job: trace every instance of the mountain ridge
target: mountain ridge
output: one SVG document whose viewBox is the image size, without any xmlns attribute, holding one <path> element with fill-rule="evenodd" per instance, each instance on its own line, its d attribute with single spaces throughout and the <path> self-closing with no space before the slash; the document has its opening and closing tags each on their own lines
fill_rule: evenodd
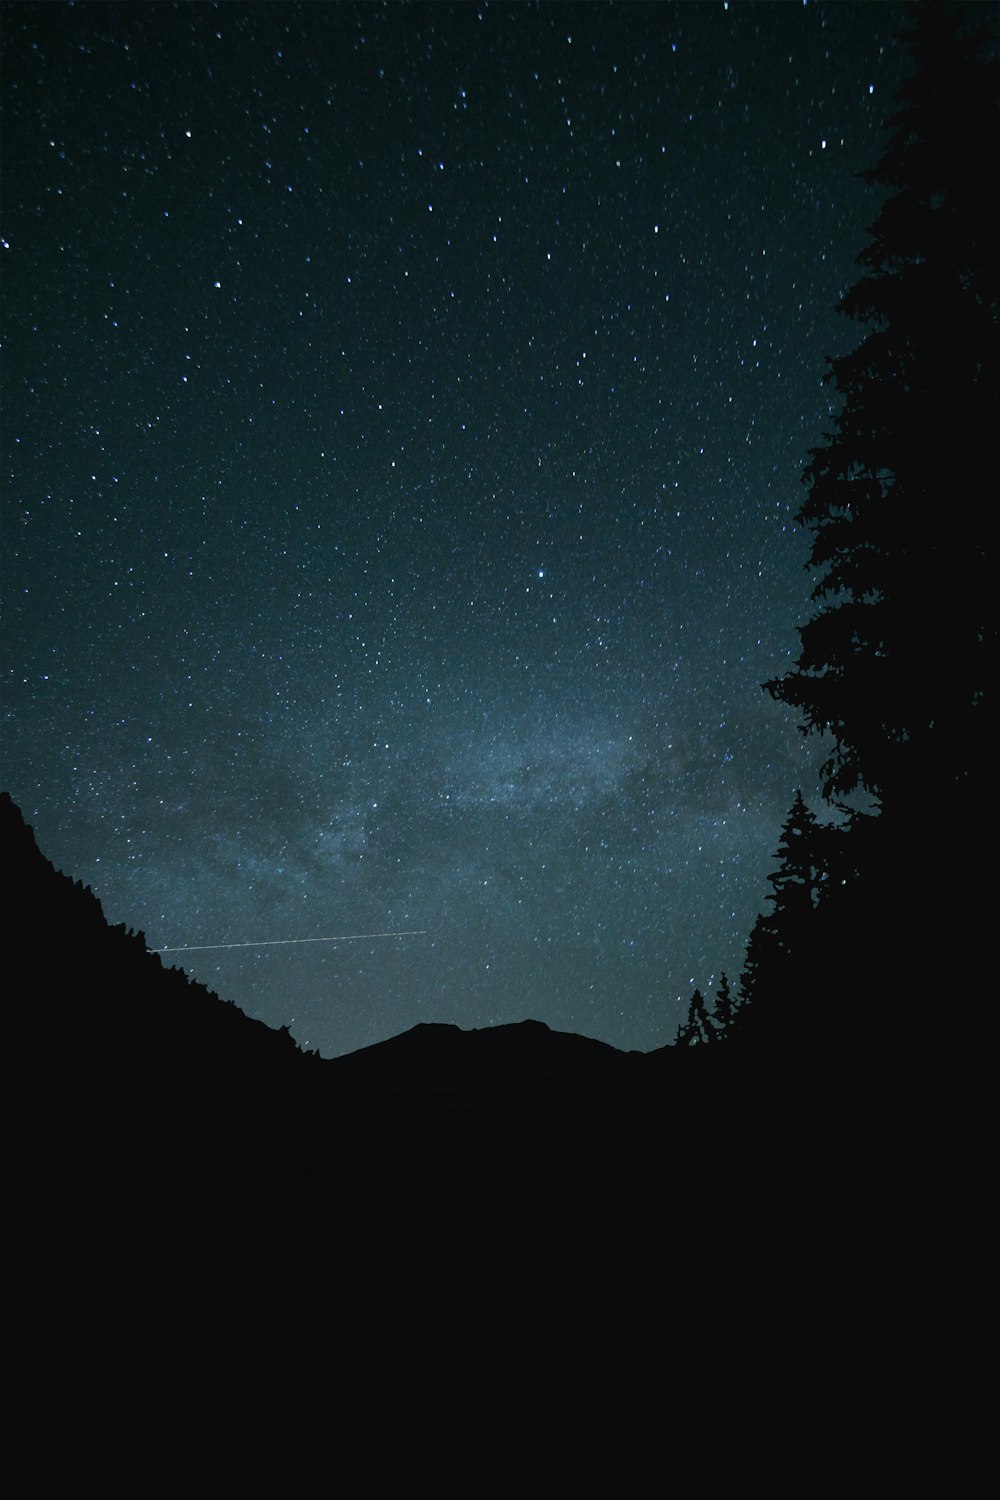
<svg viewBox="0 0 1000 1500">
<path fill-rule="evenodd" d="M 309 1099 L 327 1110 L 355 1112 L 368 1118 L 572 1110 L 654 1102 L 670 1047 L 648 1054 L 622 1051 L 599 1039 L 555 1031 L 534 1019 L 467 1031 L 452 1023 L 421 1022 L 403 1033 L 334 1059 L 301 1049 L 286 1027 L 274 1030 L 174 967 L 167 968 L 139 932 L 108 923 L 99 899 L 88 886 L 55 868 L 38 847 L 33 831 L 8 793 L 0 793 L 0 835 L 7 874 L 7 916 L 23 950 L 37 955 L 29 969 L 8 961 L 8 984 L 15 995 L 29 985 L 57 1029 L 57 1051 L 79 1074 L 80 1087 L 105 1101 L 128 1096 L 131 1107 L 154 1112 L 181 1098 L 188 1113 L 225 1104 L 235 1098 L 266 1099 L 269 1114 L 286 1100 L 301 1108 Z"/>
</svg>

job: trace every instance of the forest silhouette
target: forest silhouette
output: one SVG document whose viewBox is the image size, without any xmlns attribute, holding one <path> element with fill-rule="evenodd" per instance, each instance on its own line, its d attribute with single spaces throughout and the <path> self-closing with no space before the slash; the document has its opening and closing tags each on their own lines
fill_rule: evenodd
<svg viewBox="0 0 1000 1500">
<path fill-rule="evenodd" d="M 977 973 L 985 928 L 987 840 L 982 835 L 990 706 L 986 663 L 992 647 L 985 527 L 975 511 L 993 476 L 991 419 L 997 411 L 998 236 L 982 165 L 997 156 L 998 65 L 987 32 L 972 33 L 961 14 L 935 2 L 914 8 L 905 38 L 916 67 L 899 92 L 882 159 L 863 176 L 886 195 L 859 261 L 861 275 L 838 307 L 863 333 L 853 352 L 830 359 L 827 377 L 839 401 L 829 433 L 809 457 L 799 523 L 810 533 L 814 607 L 792 671 L 765 685 L 824 745 L 823 804 L 817 811 L 797 792 L 781 833 L 767 906 L 749 934 L 743 971 L 734 985 L 725 975 L 710 1005 L 696 989 L 674 1046 L 628 1055 L 593 1039 L 555 1033 L 538 1021 L 467 1033 L 454 1026 L 423 1026 L 346 1058 L 323 1060 L 162 963 L 137 932 L 107 925 L 96 895 L 49 865 L 9 795 L 0 800 L 10 930 L 34 952 L 29 983 L 45 1008 L 58 1006 L 58 1046 L 74 1070 L 79 1095 L 115 1123 L 124 1107 L 164 1113 L 217 1106 L 221 1097 L 274 1111 L 280 1100 L 312 1098 L 327 1109 L 394 1118 L 415 1113 L 471 1116 L 508 1111 L 656 1110 L 666 1094 L 721 1067 L 720 1043 L 759 1066 L 827 1056 L 837 1065 L 875 1053 L 903 1059 L 938 1031 L 937 1008 L 960 972 Z M 715 1060 L 708 1069 L 683 1059 L 689 1048 L 711 1045 Z"/>
</svg>

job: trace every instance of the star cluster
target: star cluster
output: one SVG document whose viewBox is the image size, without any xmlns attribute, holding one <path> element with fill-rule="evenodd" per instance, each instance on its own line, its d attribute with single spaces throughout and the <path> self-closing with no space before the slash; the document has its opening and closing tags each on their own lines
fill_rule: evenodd
<svg viewBox="0 0 1000 1500">
<path fill-rule="evenodd" d="M 153 948 L 419 929 L 409 938 L 189 954 L 188 972 L 330 1056 L 429 1020 L 481 1026 L 531 1017 L 633 1048 L 670 1041 L 694 986 L 737 972 L 793 789 L 814 789 L 817 755 L 759 684 L 787 668 L 808 603 L 798 474 L 830 411 L 823 360 L 850 336 L 834 316 L 877 202 L 856 175 L 880 153 L 881 124 L 902 75 L 901 6 L 860 4 L 6 5 L 4 46 L 5 782 L 55 863 L 95 887 L 110 918 L 143 929 Z"/>
</svg>

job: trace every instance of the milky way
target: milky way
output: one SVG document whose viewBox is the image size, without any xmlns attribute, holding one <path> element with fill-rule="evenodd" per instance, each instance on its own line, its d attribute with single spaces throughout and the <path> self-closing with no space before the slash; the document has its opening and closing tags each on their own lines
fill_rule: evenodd
<svg viewBox="0 0 1000 1500">
<path fill-rule="evenodd" d="M 692 989 L 736 973 L 794 788 L 814 792 L 819 753 L 759 685 L 788 668 L 808 606 L 807 541 L 794 527 L 802 467 L 830 412 L 823 360 L 855 340 L 834 312 L 879 201 L 855 175 L 880 156 L 892 94 L 906 69 L 897 5 L 6 5 L 4 29 L 4 591 L 6 599 L 3 780 L 56 865 L 93 886 L 111 919 L 143 930 L 152 948 L 284 940 L 280 946 L 184 954 L 189 973 L 325 1054 L 343 1053 L 427 1020 L 482 1026 L 531 1017 L 633 1048 L 670 1041 Z M 328 945 L 290 941 L 399 930 L 412 936 Z"/>
</svg>

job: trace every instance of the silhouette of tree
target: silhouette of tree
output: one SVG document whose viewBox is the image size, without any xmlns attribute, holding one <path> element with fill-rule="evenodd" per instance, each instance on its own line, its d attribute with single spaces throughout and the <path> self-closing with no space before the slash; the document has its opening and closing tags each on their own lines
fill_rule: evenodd
<svg viewBox="0 0 1000 1500">
<path fill-rule="evenodd" d="M 768 879 L 773 888 L 774 916 L 787 926 L 800 924 L 816 907 L 825 877 L 823 856 L 819 844 L 822 835 L 815 816 L 805 803 L 801 790 L 797 790 L 776 851 L 781 866 Z"/>
<path fill-rule="evenodd" d="M 733 995 L 727 975 L 722 972 L 719 990 L 716 995 L 716 1001 L 713 1018 L 716 1029 L 716 1039 L 721 1040 L 728 1040 L 730 1029 L 734 1023 L 738 1006 L 736 997 Z"/>
<path fill-rule="evenodd" d="M 821 608 L 801 632 L 802 650 L 794 671 L 766 685 L 775 697 L 801 710 L 805 730 L 830 733 L 833 750 L 822 769 L 825 795 L 832 798 L 867 791 L 882 809 L 911 805 L 932 784 L 941 791 L 971 782 L 982 768 L 989 588 L 984 530 L 945 508 L 967 506 L 984 493 L 994 471 L 992 418 L 997 408 L 998 237 L 983 164 L 997 159 L 997 62 L 984 59 L 986 37 L 966 37 L 960 15 L 935 2 L 915 9 L 907 39 L 919 68 L 900 91 L 890 141 L 879 165 L 862 175 L 890 191 L 859 261 L 865 274 L 840 302 L 839 311 L 870 329 L 855 352 L 830 361 L 829 380 L 844 400 L 830 432 L 803 474 L 810 493 L 797 518 L 814 533 L 809 565 L 819 576 L 812 595 Z"/>
<path fill-rule="evenodd" d="M 695 988 L 690 1003 L 686 1020 L 679 1029 L 675 1041 L 676 1046 L 703 1045 L 715 1041 L 715 1032 L 707 1013 L 703 996 L 699 990 Z"/>
<path fill-rule="evenodd" d="M 824 931 L 814 918 L 829 882 L 828 853 L 831 841 L 844 836 L 819 824 L 798 790 L 782 830 L 777 852 L 778 868 L 770 877 L 772 910 L 758 917 L 750 936 L 740 987 L 741 1006 L 729 1020 L 727 1030 L 732 1038 L 785 1046 L 817 1025 L 817 1018 L 810 1014 L 810 1002 L 816 988 L 817 944 Z"/>
<path fill-rule="evenodd" d="M 825 733 L 830 752 L 822 768 L 824 796 L 850 816 L 844 830 L 818 830 L 804 817 L 800 797 L 784 831 L 771 913 L 758 919 L 749 942 L 740 993 L 755 1006 L 766 996 L 771 1022 L 755 1016 L 752 1035 L 773 1037 L 793 1020 L 792 1002 L 807 994 L 854 1017 L 857 1003 L 894 992 L 905 1003 L 865 1009 L 866 1035 L 895 1043 L 910 1029 L 920 995 L 941 991 L 957 957 L 967 967 L 982 948 L 989 851 L 986 839 L 969 855 L 963 883 L 951 879 L 957 830 L 976 826 L 988 783 L 988 660 L 993 642 L 986 532 L 971 510 L 992 489 L 998 384 L 998 245 L 986 163 L 997 160 L 998 65 L 987 33 L 970 34 L 963 13 L 939 2 L 912 8 L 906 39 L 918 66 L 900 90 L 883 159 L 864 178 L 888 192 L 859 263 L 863 273 L 838 309 L 867 330 L 854 352 L 832 360 L 827 378 L 841 397 L 839 412 L 803 474 L 809 495 L 796 519 L 811 531 L 817 612 L 801 630 L 801 652 L 792 672 L 765 685 L 775 698 L 801 711 L 804 731 Z M 792 842 L 821 855 L 817 863 L 795 859 Z"/>
</svg>

